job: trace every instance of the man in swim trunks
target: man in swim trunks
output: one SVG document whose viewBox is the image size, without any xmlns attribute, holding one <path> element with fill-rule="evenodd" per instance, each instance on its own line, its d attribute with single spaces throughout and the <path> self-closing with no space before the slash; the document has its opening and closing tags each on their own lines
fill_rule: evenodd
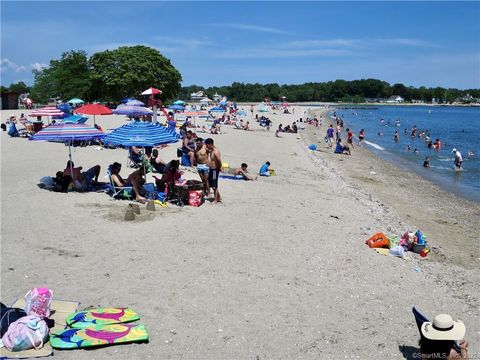
<svg viewBox="0 0 480 360">
<path fill-rule="evenodd" d="M 221 154 L 220 154 L 219 150 L 215 147 L 213 139 L 209 138 L 205 140 L 205 145 L 209 154 L 209 178 L 208 180 L 210 187 L 214 189 L 214 198 L 213 202 L 216 203 L 222 200 L 218 189 L 218 180 L 219 174 L 222 168 Z"/>
<path fill-rule="evenodd" d="M 208 183 L 209 171 L 209 158 L 207 149 L 203 142 L 203 138 L 196 138 L 196 147 L 195 154 L 197 166 L 197 170 L 201 180 L 203 184 L 203 188 L 204 196 L 208 196 L 210 192 L 209 181 Z"/>
<path fill-rule="evenodd" d="M 246 163 L 242 163 L 241 166 L 242 167 L 236 168 L 234 170 L 234 174 L 235 176 L 245 180 L 257 180 L 257 176 L 253 176 L 249 174 L 248 173 L 248 169 L 247 171 L 248 166 Z"/>
<path fill-rule="evenodd" d="M 346 129 L 347 133 L 347 144 L 353 148 L 354 148 L 353 142 L 353 138 L 354 134 L 353 133 L 350 129 Z"/>
</svg>

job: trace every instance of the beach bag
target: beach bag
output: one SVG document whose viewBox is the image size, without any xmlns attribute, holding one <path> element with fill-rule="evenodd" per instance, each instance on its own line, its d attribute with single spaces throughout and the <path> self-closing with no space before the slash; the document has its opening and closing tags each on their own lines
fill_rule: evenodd
<svg viewBox="0 0 480 360">
<path fill-rule="evenodd" d="M 46 288 L 32 288 L 25 296 L 25 306 L 24 311 L 29 315 L 36 315 L 42 318 L 46 317 L 47 319 L 50 315 L 50 306 L 53 295 L 53 293 L 50 289 Z"/>
<path fill-rule="evenodd" d="M 0 313 L 1 313 L 0 336 L 3 336 L 7 331 L 9 326 L 14 322 L 20 318 L 26 316 L 26 314 L 23 309 L 17 308 L 11 308 L 6 306 L 2 303 L 0 303 L 1 309 Z"/>
<path fill-rule="evenodd" d="M 44 342 L 47 340 L 49 331 L 46 322 L 36 315 L 29 315 L 20 318 L 9 326 L 7 331 L 2 338 L 2 342 L 6 349 L 13 352 L 27 350 L 33 348 L 37 350 L 43 347 Z"/>
</svg>

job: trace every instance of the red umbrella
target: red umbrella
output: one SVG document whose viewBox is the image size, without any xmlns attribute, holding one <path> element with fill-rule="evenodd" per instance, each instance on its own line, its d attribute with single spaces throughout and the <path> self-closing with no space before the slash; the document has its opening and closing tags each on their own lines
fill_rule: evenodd
<svg viewBox="0 0 480 360">
<path fill-rule="evenodd" d="M 94 125 L 95 123 L 95 115 L 111 115 L 113 111 L 109 108 L 100 104 L 94 103 L 92 104 L 88 104 L 84 105 L 79 108 L 77 108 L 74 112 L 78 114 L 83 114 L 94 115 Z"/>
<path fill-rule="evenodd" d="M 162 92 L 161 90 L 151 87 L 150 88 L 142 92 L 141 95 L 152 95 L 161 94 Z"/>
</svg>

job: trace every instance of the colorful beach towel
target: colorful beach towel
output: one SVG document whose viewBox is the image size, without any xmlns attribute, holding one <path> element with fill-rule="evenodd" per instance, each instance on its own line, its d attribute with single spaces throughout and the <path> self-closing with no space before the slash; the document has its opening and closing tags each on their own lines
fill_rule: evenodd
<svg viewBox="0 0 480 360">
<path fill-rule="evenodd" d="M 110 345 L 125 343 L 140 342 L 148 341 L 148 335 L 144 325 L 140 324 L 113 324 L 111 325 L 99 325 L 83 329 L 67 329 L 62 331 L 52 332 L 50 336 L 50 342 L 52 347 L 58 349 L 74 349 Z"/>
<path fill-rule="evenodd" d="M 97 309 L 85 310 L 68 315 L 65 320 L 67 325 L 73 328 L 84 328 L 99 325 L 103 325 L 132 322 L 141 319 L 131 308 L 99 308 Z"/>
</svg>

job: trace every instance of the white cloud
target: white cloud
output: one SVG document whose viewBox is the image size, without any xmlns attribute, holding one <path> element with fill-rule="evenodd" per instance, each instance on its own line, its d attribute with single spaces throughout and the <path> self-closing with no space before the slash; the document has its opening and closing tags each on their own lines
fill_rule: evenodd
<svg viewBox="0 0 480 360">
<path fill-rule="evenodd" d="M 8 69 L 12 70 L 17 73 L 27 71 L 27 69 L 25 66 L 19 65 L 12 61 L 7 58 L 2 58 L 0 61 L 0 71 L 3 72 L 10 70 Z"/>
<path fill-rule="evenodd" d="M 247 24 L 223 23 L 219 23 L 217 24 L 205 24 L 209 26 L 224 27 L 233 28 L 235 29 L 253 31 L 271 33 L 280 34 L 284 34 L 287 32 L 276 28 L 259 26 L 255 25 Z"/>
<path fill-rule="evenodd" d="M 42 68 L 44 68 L 48 67 L 48 65 L 43 63 L 36 62 L 32 64 L 30 64 L 30 65 L 32 69 L 38 71 L 42 70 Z"/>
<path fill-rule="evenodd" d="M 242 49 L 226 51 L 218 53 L 215 57 L 221 58 L 238 59 L 267 58 L 284 58 L 307 57 L 326 57 L 347 56 L 352 54 L 349 51 L 340 49 L 305 49 L 301 50 L 297 49 L 289 49 L 280 48 L 276 49 L 272 48 L 258 48 L 254 49 Z"/>
</svg>

